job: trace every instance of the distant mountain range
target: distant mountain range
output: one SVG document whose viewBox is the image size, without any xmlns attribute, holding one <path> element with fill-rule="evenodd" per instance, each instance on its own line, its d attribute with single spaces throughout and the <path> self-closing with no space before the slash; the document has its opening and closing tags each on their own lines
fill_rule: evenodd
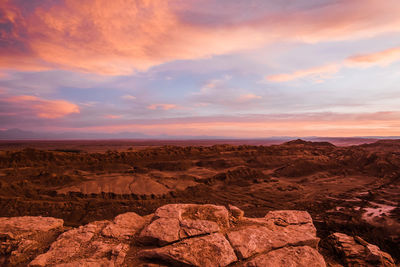
<svg viewBox="0 0 400 267">
<path fill-rule="evenodd" d="M 97 132 L 99 133 L 91 132 L 65 132 L 61 133 L 47 132 L 37 132 L 27 131 L 15 128 L 12 129 L 0 130 L 0 140 L 66 140 L 107 139 L 231 139 L 226 137 L 210 136 L 181 136 L 159 135 L 147 135 L 142 133 L 134 132 L 105 133 Z"/>
<path fill-rule="evenodd" d="M 300 137 L 286 136 L 259 138 L 239 138 L 220 136 L 186 136 L 158 135 L 148 135 L 137 132 L 121 132 L 117 133 L 71 132 L 58 133 L 50 132 L 37 132 L 27 131 L 15 128 L 12 129 L 0 130 L 0 140 L 90 140 L 135 139 L 164 140 L 251 140 L 256 141 L 251 144 L 264 144 L 263 140 L 269 143 L 277 143 L 293 140 Z M 311 136 L 309 137 L 301 137 L 301 139 L 309 141 L 321 141 L 330 142 L 337 145 L 353 145 L 365 143 L 371 143 L 381 139 L 399 139 L 399 136 L 382 137 L 380 136 L 356 137 L 323 137 Z"/>
</svg>

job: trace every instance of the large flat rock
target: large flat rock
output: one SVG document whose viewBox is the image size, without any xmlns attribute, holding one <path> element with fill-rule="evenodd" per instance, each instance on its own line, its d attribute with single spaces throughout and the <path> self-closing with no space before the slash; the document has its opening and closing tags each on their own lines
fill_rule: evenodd
<svg viewBox="0 0 400 267">
<path fill-rule="evenodd" d="M 256 257 L 250 261 L 244 264 L 244 266 L 249 267 L 276 267 L 280 266 L 289 267 L 326 267 L 325 261 L 321 254 L 319 254 L 317 250 L 312 248 L 308 246 L 300 246 L 296 247 L 286 247 L 274 250 Z"/>
<path fill-rule="evenodd" d="M 12 266 L 17 265 L 25 265 L 38 254 L 43 253 L 63 230 L 63 220 L 49 217 L 22 216 L 24 217 L 4 217 L 0 218 L 0 264 L 8 264 Z"/>
<path fill-rule="evenodd" d="M 340 255 L 343 260 L 350 266 L 371 266 L 392 267 L 396 266 L 392 257 L 387 253 L 382 251 L 375 245 L 369 243 L 359 237 L 352 237 L 342 233 L 335 233 L 330 235 L 328 241 L 332 247 L 334 251 Z"/>
<path fill-rule="evenodd" d="M 239 208 L 230 206 L 229 210 L 223 206 L 188 204 L 172 204 L 159 207 L 154 214 L 143 217 L 131 212 L 119 215 L 112 220 L 98 221 L 65 231 L 60 220 L 52 218 L 32 217 L 22 217 L 18 219 L 2 218 L 0 228 L 1 238 L 6 240 L 1 243 L 3 248 L 7 242 L 13 242 L 11 251 L 2 251 L 3 255 L 17 252 L 24 257 L 22 261 L 0 262 L 26 266 L 107 266 L 256 266 L 298 266 L 317 267 L 324 266 L 325 262 L 317 250 L 319 240 L 316 236 L 316 230 L 308 213 L 301 211 L 274 211 L 261 218 L 247 218 Z M 361 251 L 369 250 L 369 254 L 364 254 L 371 262 L 384 255 L 375 245 L 361 243 L 357 248 L 361 250 L 348 255 L 356 255 Z M 41 250 L 37 248 L 42 239 L 33 239 L 34 236 L 43 237 L 45 233 L 58 233 Z M 341 243 L 352 240 L 339 235 Z M 35 253 L 27 253 L 31 247 Z"/>
<path fill-rule="evenodd" d="M 140 240 L 145 243 L 163 245 L 181 240 L 181 239 L 191 237 L 217 232 L 222 228 L 229 226 L 229 212 L 225 207 L 212 205 L 179 204 L 178 204 L 171 204 L 160 207 L 156 210 L 152 222 L 144 228 L 140 234 Z"/>
<path fill-rule="evenodd" d="M 232 248 L 229 243 L 223 235 L 219 233 L 215 233 L 202 237 L 197 237 L 189 239 L 170 245 L 160 248 L 144 250 L 139 253 L 139 257 L 152 260 L 161 260 L 175 265 L 204 266 L 226 266 L 238 260 Z"/>
<path fill-rule="evenodd" d="M 281 211 L 274 213 L 270 213 L 264 218 L 258 218 L 252 219 L 244 217 L 245 225 L 232 230 L 226 234 L 229 240 L 236 252 L 239 258 L 244 259 L 252 256 L 258 253 L 265 253 L 271 250 L 286 246 L 302 246 L 306 245 L 314 248 L 318 248 L 319 239 L 316 235 L 316 230 L 312 222 L 311 218 L 307 212 L 289 211 Z"/>
<path fill-rule="evenodd" d="M 129 249 L 129 242 L 126 238 L 133 234 L 138 224 L 131 221 L 132 215 L 126 214 L 114 222 L 104 221 L 98 221 L 68 231 L 60 235 L 47 252 L 36 257 L 30 264 L 30 266 L 50 266 L 54 265 L 61 266 L 121 266 Z M 133 226 L 121 232 L 119 228 L 123 226 Z M 127 219 L 127 222 L 120 222 L 121 218 Z"/>
<path fill-rule="evenodd" d="M 127 213 L 121 214 L 115 217 L 115 219 L 102 230 L 102 235 L 108 237 L 120 239 L 129 239 L 133 237 L 136 233 L 139 230 L 143 227 L 146 221 L 144 218 L 133 212 L 129 212 Z"/>
<path fill-rule="evenodd" d="M 274 221 L 275 224 L 285 226 L 291 224 L 313 224 L 312 219 L 309 213 L 305 211 L 291 210 L 278 210 L 276 211 L 270 211 L 266 214 L 265 219 Z"/>
</svg>

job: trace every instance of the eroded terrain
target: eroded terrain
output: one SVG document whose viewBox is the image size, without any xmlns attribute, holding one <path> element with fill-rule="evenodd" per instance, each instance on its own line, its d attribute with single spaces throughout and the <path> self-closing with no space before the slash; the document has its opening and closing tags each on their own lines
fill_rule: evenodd
<svg viewBox="0 0 400 267">
<path fill-rule="evenodd" d="M 389 252 L 398 260 L 400 255 L 400 141 L 379 141 L 375 143 L 355 146 L 338 147 L 326 142 L 308 142 L 297 140 L 278 145 L 264 146 L 240 145 L 189 146 L 161 146 L 134 148 L 127 147 L 113 151 L 95 152 L 73 149 L 31 149 L 0 151 L 0 216 L 42 215 L 64 219 L 67 225 L 76 226 L 97 220 L 110 219 L 123 212 L 134 211 L 141 215 L 149 214 L 162 205 L 170 203 L 192 203 L 225 205 L 232 204 L 244 210 L 248 216 L 257 217 L 264 216 L 268 210 L 289 209 L 306 210 L 311 214 L 318 231 L 318 235 L 323 238 L 334 232 L 343 232 L 360 236 Z"/>
</svg>

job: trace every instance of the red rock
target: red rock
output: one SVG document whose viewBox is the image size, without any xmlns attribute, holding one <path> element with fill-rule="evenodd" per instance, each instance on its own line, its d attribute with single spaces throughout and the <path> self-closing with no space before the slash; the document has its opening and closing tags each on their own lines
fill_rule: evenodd
<svg viewBox="0 0 400 267">
<path fill-rule="evenodd" d="M 135 235 L 137 231 L 141 229 L 145 223 L 145 219 L 133 212 L 129 212 L 127 213 L 121 214 L 116 217 L 115 218 L 112 223 L 108 224 L 102 231 L 103 236 L 111 237 L 119 239 L 130 239 Z"/>
<path fill-rule="evenodd" d="M 231 205 L 229 205 L 229 210 L 233 217 L 234 218 L 237 220 L 241 220 L 244 216 L 244 211 L 235 206 Z"/>
<path fill-rule="evenodd" d="M 305 211 L 289 210 L 280 210 L 276 211 L 271 211 L 266 214 L 265 218 L 268 220 L 272 220 L 277 223 L 292 224 L 301 224 L 312 223 L 312 219 L 309 213 Z"/>
<path fill-rule="evenodd" d="M 160 245 L 164 245 L 170 243 L 175 242 L 183 238 L 191 237 L 199 235 L 214 233 L 220 230 L 220 226 L 226 227 L 229 223 L 229 214 L 226 208 L 221 206 L 209 205 L 181 204 L 168 204 L 157 209 L 154 215 L 154 220 L 140 232 L 140 241 L 146 243 L 151 243 Z"/>
<path fill-rule="evenodd" d="M 226 266 L 238 260 L 232 248 L 229 243 L 223 235 L 219 233 L 215 233 L 207 236 L 188 239 L 182 241 L 165 247 L 147 250 L 144 250 L 139 253 L 139 257 L 152 260 L 157 259 L 177 265 L 204 266 L 203 267 Z"/>
<path fill-rule="evenodd" d="M 159 245 L 164 245 L 176 241 L 180 239 L 180 224 L 178 219 L 172 218 L 160 218 L 155 220 L 142 230 L 139 237 L 141 242 L 148 243 L 156 243 Z"/>
<path fill-rule="evenodd" d="M 98 221 L 71 230 L 64 233 L 58 237 L 57 241 L 55 241 L 47 252 L 36 257 L 28 266 L 42 266 L 55 265 L 74 266 L 74 264 L 83 263 L 81 265 L 88 264 L 87 266 L 120 266 L 124 261 L 126 254 L 129 249 L 129 245 L 117 239 L 106 239 L 99 233 L 111 222 L 105 221 Z"/>
<path fill-rule="evenodd" d="M 249 267 L 281 266 L 288 267 L 326 267 L 325 261 L 321 254 L 319 254 L 317 250 L 307 246 L 300 246 L 298 247 L 286 247 L 274 250 L 266 254 L 261 255 L 256 257 L 250 261 L 244 264 L 244 266 Z"/>
<path fill-rule="evenodd" d="M 316 230 L 308 213 L 304 212 L 290 211 L 283 211 L 277 213 L 268 215 L 264 218 L 255 218 L 257 219 L 244 218 L 243 221 L 250 225 L 237 229 L 228 232 L 227 237 L 238 255 L 238 257 L 242 259 L 247 258 L 258 253 L 264 253 L 274 249 L 289 245 L 294 246 L 306 245 L 314 248 L 318 248 L 319 239 L 316 235 Z"/>
<path fill-rule="evenodd" d="M 388 253 L 381 251 L 378 247 L 367 242 L 359 237 L 354 238 L 345 234 L 341 233 L 335 233 L 329 236 L 328 241 L 332 247 L 345 261 L 349 266 L 373 266 L 392 267 L 396 266 L 392 257 Z"/>
<path fill-rule="evenodd" d="M 49 217 L 43 217 L 26 216 L 22 217 L 4 217 L 0 218 L 0 235 L 3 239 L 0 243 L 0 262 L 7 262 L 11 265 L 25 265 L 37 255 L 41 253 L 50 246 L 50 245 L 63 230 L 63 220 Z"/>
</svg>

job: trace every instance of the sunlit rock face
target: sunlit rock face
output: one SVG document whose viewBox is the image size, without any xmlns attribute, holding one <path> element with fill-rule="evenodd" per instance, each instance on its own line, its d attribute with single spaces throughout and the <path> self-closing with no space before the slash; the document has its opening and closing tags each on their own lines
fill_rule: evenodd
<svg viewBox="0 0 400 267">
<path fill-rule="evenodd" d="M 318 251 L 319 240 L 310 215 L 304 211 L 289 210 L 271 211 L 261 218 L 249 218 L 244 216 L 243 211 L 233 206 L 228 207 L 212 205 L 182 204 L 170 204 L 158 208 L 155 213 L 144 217 L 132 212 L 120 214 L 111 221 L 106 220 L 93 222 L 77 228 L 63 228 L 63 221 L 55 218 L 29 217 L 0 218 L 1 250 L 2 264 L 12 266 L 183 266 L 326 266 L 324 258 Z M 390 255 L 380 251 L 376 246 L 366 243 L 357 244 L 354 238 L 335 233 L 332 238 L 333 244 L 347 256 L 355 254 L 367 256 L 367 260 L 375 261 L 383 257 L 390 263 Z M 350 243 L 354 245 L 354 249 L 347 249 Z M 368 248 L 370 254 L 364 254 Z"/>
<path fill-rule="evenodd" d="M 0 217 L 0 266 L 6 265 L 14 266 L 23 265 L 33 259 L 37 255 L 44 252 L 63 230 L 63 220 L 49 217 L 43 217 L 25 216 L 23 217 L 13 217 L 9 218 L 5 217 Z"/>
<path fill-rule="evenodd" d="M 387 253 L 382 251 L 375 245 L 369 243 L 357 236 L 356 237 L 352 237 L 342 233 L 334 233 L 328 237 L 328 241 L 332 247 L 335 252 L 340 255 L 340 256 L 347 265 L 352 266 L 371 266 L 392 267 L 396 266 L 394 261 L 392 257 Z"/>
</svg>

